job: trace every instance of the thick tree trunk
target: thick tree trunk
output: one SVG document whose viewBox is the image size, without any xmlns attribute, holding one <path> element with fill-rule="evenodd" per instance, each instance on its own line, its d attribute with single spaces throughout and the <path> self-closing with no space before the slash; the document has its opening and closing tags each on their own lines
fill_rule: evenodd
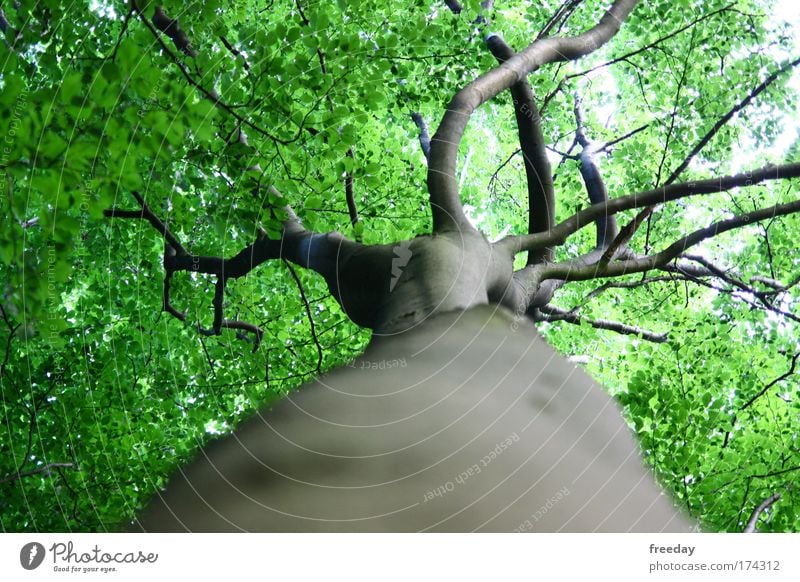
<svg viewBox="0 0 800 582">
<path fill-rule="evenodd" d="M 178 475 L 142 515 L 139 526 L 146 531 L 520 531 L 687 531 L 691 527 L 642 466 L 638 449 L 616 405 L 595 382 L 544 343 L 528 320 L 516 319 L 505 308 L 484 306 L 432 316 L 410 329 L 391 335 L 377 335 L 364 355 L 348 366 L 325 375 L 243 425 L 234 435 L 206 446 L 196 461 Z"/>
</svg>

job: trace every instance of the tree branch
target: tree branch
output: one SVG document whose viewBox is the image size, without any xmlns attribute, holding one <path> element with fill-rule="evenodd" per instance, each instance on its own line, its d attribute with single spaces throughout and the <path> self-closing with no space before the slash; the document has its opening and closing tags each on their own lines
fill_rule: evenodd
<svg viewBox="0 0 800 582">
<path fill-rule="evenodd" d="M 318 355 L 318 359 L 316 367 L 316 372 L 321 375 L 322 372 L 322 365 L 324 352 L 317 335 L 315 323 L 311 310 L 310 304 L 308 300 L 303 286 L 295 270 L 290 263 L 284 260 L 284 263 L 289 271 L 297 286 L 301 296 L 309 323 L 312 340 L 316 347 Z"/>
<path fill-rule="evenodd" d="M 598 153 L 610 150 L 617 144 L 648 128 L 651 125 L 648 123 L 628 132 L 623 135 L 608 142 L 598 147 L 595 151 L 595 153 Z"/>
<path fill-rule="evenodd" d="M 574 60 L 594 51 L 613 37 L 636 4 L 636 0 L 616 0 L 597 25 L 579 36 L 566 38 L 545 38 L 536 41 L 501 65 L 484 74 L 459 91 L 452 99 L 432 140 L 428 174 L 428 188 L 433 215 L 434 231 L 458 230 L 463 227 L 470 228 L 462 209 L 458 191 L 458 183 L 455 175 L 458 148 L 470 117 L 479 106 L 506 90 L 546 63 Z"/>
<path fill-rule="evenodd" d="M 250 72 L 250 67 L 249 63 L 244 55 L 235 47 L 234 47 L 224 35 L 220 35 L 219 37 L 221 41 L 227 50 L 235 57 L 240 58 L 246 71 Z"/>
<path fill-rule="evenodd" d="M 574 214 L 569 218 L 555 226 L 549 233 L 540 233 L 531 235 L 509 236 L 495 243 L 504 247 L 514 254 L 539 247 L 563 244 L 569 236 L 607 214 L 650 206 L 701 194 L 714 194 L 740 187 L 752 186 L 765 181 L 800 177 L 800 162 L 778 166 L 770 165 L 759 169 L 735 175 L 676 184 L 613 199 L 601 204 L 597 204 Z"/>
<path fill-rule="evenodd" d="M 198 322 L 194 326 L 199 333 L 205 336 L 221 335 L 221 329 L 234 329 L 252 333 L 255 337 L 253 352 L 257 350 L 263 338 L 264 333 L 263 329 L 254 324 L 238 320 L 231 320 L 223 318 L 223 300 L 222 291 L 224 278 L 218 278 L 215 287 L 215 295 L 213 303 L 214 309 L 214 323 L 211 329 L 203 328 Z M 186 322 L 188 314 L 179 310 L 172 305 L 170 295 L 171 281 L 174 271 L 168 270 L 165 275 L 163 286 L 163 310 L 182 322 Z"/>
<path fill-rule="evenodd" d="M 345 174 L 344 180 L 346 201 L 351 225 L 354 228 L 359 221 L 359 217 L 354 194 L 354 182 L 352 170 Z M 354 153 L 352 147 L 346 151 L 346 156 L 352 160 L 354 160 Z M 356 240 L 360 243 L 360 237 L 356 236 Z"/>
<path fill-rule="evenodd" d="M 45 474 L 45 476 L 49 476 L 55 470 L 62 468 L 74 468 L 74 463 L 50 463 L 28 471 L 15 473 L 2 478 L 0 478 L 0 483 L 5 483 L 14 481 L 40 474 Z"/>
<path fill-rule="evenodd" d="M 430 138 L 427 124 L 422 116 L 417 112 L 412 112 L 411 115 L 412 119 L 419 130 L 419 140 L 421 148 L 427 161 L 429 159 L 430 151 Z"/>
<path fill-rule="evenodd" d="M 722 447 L 723 449 L 727 447 L 730 441 L 731 434 L 738 420 L 738 413 L 752 406 L 756 401 L 767 393 L 770 388 L 794 374 L 798 358 L 800 358 L 800 352 L 797 352 L 792 358 L 789 370 L 785 373 L 769 382 L 755 395 L 739 408 L 732 418 L 731 429 L 727 430 L 724 437 Z"/>
<path fill-rule="evenodd" d="M 618 57 L 580 72 L 568 74 L 562 79 L 554 90 L 546 96 L 541 109 L 544 110 L 546 106 L 561 89 L 566 80 L 587 75 L 597 70 L 616 64 L 616 63 L 629 61 L 630 58 L 649 50 L 706 20 L 722 12 L 729 10 L 736 5 L 732 2 L 726 6 L 698 18 L 686 25 L 644 46 L 624 54 Z"/>
<path fill-rule="evenodd" d="M 757 523 L 762 513 L 773 505 L 773 504 L 780 499 L 781 495 L 776 493 L 766 499 L 754 509 L 747 523 L 743 533 L 755 533 Z"/>
<path fill-rule="evenodd" d="M 546 37 L 556 26 L 561 27 L 581 3 L 584 0 L 565 0 L 562 4 L 551 17 L 536 36 L 536 40 Z"/>
<path fill-rule="evenodd" d="M 676 180 L 685 170 L 694 158 L 710 141 L 729 120 L 737 113 L 752 102 L 757 96 L 765 90 L 784 73 L 800 64 L 800 57 L 784 65 L 770 75 L 717 121 L 714 125 L 692 149 L 686 157 L 672 173 L 664 184 L 670 184 Z"/>
<path fill-rule="evenodd" d="M 552 171 L 547 155 L 544 137 L 541 130 L 541 118 L 537 109 L 531 87 L 525 78 L 510 87 L 518 131 L 520 146 L 524 161 L 528 194 L 528 211 L 529 215 L 528 234 L 547 232 L 553 227 L 555 220 L 555 195 L 552 177 Z M 487 38 L 486 42 L 494 57 L 502 64 L 514 56 L 514 52 L 500 36 L 492 34 Z M 529 254 L 527 261 L 529 265 L 552 260 L 553 248 L 545 247 Z"/>
<path fill-rule="evenodd" d="M 221 109 L 241 123 L 249 127 L 258 133 L 277 143 L 284 145 L 290 144 L 297 140 L 302 132 L 302 127 L 298 132 L 297 136 L 288 140 L 279 138 L 263 128 L 241 115 L 227 103 L 223 102 L 215 90 L 208 90 L 199 82 L 195 80 L 190 72 L 177 56 L 173 53 L 160 36 L 157 28 L 147 19 L 138 6 L 137 0 L 132 0 L 132 4 L 135 8 L 140 20 L 151 33 L 163 51 L 178 68 L 188 83 L 194 87 L 217 107 Z"/>
<path fill-rule="evenodd" d="M 197 53 L 192 47 L 189 39 L 185 32 L 181 29 L 177 20 L 168 18 L 161 6 L 157 6 L 152 17 L 152 22 L 155 27 L 169 37 L 180 51 L 191 57 L 196 57 Z"/>
<path fill-rule="evenodd" d="M 670 175 L 665 182 L 665 185 L 670 185 L 684 172 L 694 158 L 728 122 L 739 111 L 745 107 L 779 77 L 783 73 L 800 64 L 800 58 L 786 64 L 770 75 L 744 98 L 723 115 L 694 147 L 683 161 Z M 626 244 L 633 236 L 640 225 L 653 214 L 655 207 L 648 207 L 641 211 L 622 231 L 610 246 L 607 255 L 603 260 L 607 262 L 617 249 Z M 657 176 L 661 176 L 661 167 L 666 159 L 666 145 Z M 671 135 L 677 109 L 673 110 L 670 128 Z M 676 104 L 682 86 L 684 77 L 682 75 L 676 98 Z M 686 66 L 684 66 L 684 76 L 686 71 Z"/>
<path fill-rule="evenodd" d="M 552 306 L 548 305 L 546 306 L 538 307 L 540 314 L 537 319 L 548 322 L 557 322 L 561 321 L 577 325 L 585 323 L 596 329 L 613 331 L 621 334 L 632 335 L 636 335 L 645 340 L 657 343 L 662 343 L 666 342 L 668 338 L 668 334 L 659 334 L 636 327 L 613 321 L 599 319 L 595 320 L 586 318 L 576 313 Z"/>
<path fill-rule="evenodd" d="M 595 149 L 585 134 L 583 121 L 580 109 L 580 100 L 576 94 L 574 101 L 574 112 L 576 123 L 576 142 L 583 147 L 578 157 L 579 161 L 579 170 L 583 179 L 591 204 L 601 204 L 608 201 L 608 192 L 595 160 Z M 609 246 L 617 235 L 617 221 L 613 213 L 608 213 L 604 216 L 598 217 L 596 221 L 596 248 L 605 248 Z"/>
<path fill-rule="evenodd" d="M 610 277 L 652 270 L 665 265 L 679 256 L 687 249 L 705 240 L 731 230 L 763 220 L 794 213 L 800 212 L 800 200 L 789 203 L 776 205 L 742 215 L 737 215 L 732 218 L 716 222 L 705 228 L 699 229 L 680 239 L 659 253 L 645 257 L 628 259 L 603 265 L 598 263 L 575 267 L 574 262 L 563 263 L 545 266 L 539 273 L 540 280 L 554 278 L 566 281 L 586 280 L 601 277 Z"/>
<path fill-rule="evenodd" d="M 758 399 L 764 395 L 767 391 L 778 383 L 786 379 L 794 374 L 797 362 L 800 357 L 800 351 L 793 356 L 790 366 L 790 368 L 787 372 L 776 378 L 767 384 L 755 395 L 739 408 L 739 412 L 748 408 Z"/>
<path fill-rule="evenodd" d="M 452 13 L 456 14 L 460 14 L 463 9 L 460 3 L 456 0 L 444 0 L 445 5 L 449 8 Z"/>
<path fill-rule="evenodd" d="M 167 225 L 162 221 L 157 216 L 146 203 L 145 199 L 141 196 L 139 192 L 135 191 L 131 193 L 141 206 L 141 210 L 131 210 L 109 209 L 104 211 L 104 216 L 112 218 L 126 218 L 145 219 L 152 225 L 179 254 L 185 255 L 189 254 L 178 240 L 176 236 L 169 230 Z"/>
<path fill-rule="evenodd" d="M 165 250 L 163 260 L 165 272 L 163 291 L 163 310 L 181 321 L 186 321 L 188 315 L 172 306 L 170 292 L 172 274 L 178 271 L 186 271 L 209 274 L 217 277 L 214 300 L 214 322 L 211 329 L 206 329 L 197 324 L 198 331 L 205 335 L 219 335 L 223 328 L 247 331 L 256 335 L 256 349 L 263 336 L 263 330 L 255 325 L 237 320 L 230 320 L 223 317 L 224 289 L 228 279 L 243 277 L 265 261 L 272 259 L 285 259 L 320 273 L 329 283 L 336 280 L 337 272 L 336 265 L 343 250 L 351 250 L 360 245 L 334 233 L 323 235 L 311 232 L 304 228 L 292 210 L 285 207 L 288 217 L 284 222 L 281 240 L 269 239 L 263 231 L 253 243 L 230 258 L 191 255 L 164 223 L 152 211 L 138 192 L 133 195 L 143 208 L 138 211 L 112 209 L 105 212 L 107 217 L 146 219 L 165 238 Z"/>
</svg>

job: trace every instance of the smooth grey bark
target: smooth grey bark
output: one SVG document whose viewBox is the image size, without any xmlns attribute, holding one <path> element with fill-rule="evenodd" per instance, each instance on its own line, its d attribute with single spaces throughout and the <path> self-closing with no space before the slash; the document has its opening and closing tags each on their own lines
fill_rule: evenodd
<svg viewBox="0 0 800 582">
<path fill-rule="evenodd" d="M 689 531 L 691 526 L 642 467 L 639 451 L 615 403 L 582 371 L 552 350 L 537 334 L 532 324 L 499 307 L 482 306 L 429 318 L 411 330 L 388 336 L 376 336 L 364 355 L 348 366 L 327 374 L 247 422 L 231 436 L 207 446 L 190 466 L 176 475 L 165 492 L 155 497 L 137 524 L 144 531 L 648 531 Z"/>
</svg>

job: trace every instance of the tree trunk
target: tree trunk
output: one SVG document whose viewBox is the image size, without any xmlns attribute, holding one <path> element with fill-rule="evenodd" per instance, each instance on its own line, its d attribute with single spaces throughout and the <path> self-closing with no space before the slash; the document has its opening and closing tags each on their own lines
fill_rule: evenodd
<svg viewBox="0 0 800 582">
<path fill-rule="evenodd" d="M 539 337 L 531 323 L 499 307 L 482 306 L 432 316 L 403 333 L 376 335 L 363 357 L 318 379 L 243 425 L 234 435 L 208 445 L 193 464 L 175 476 L 166 491 L 155 497 L 138 522 L 145 531 L 638 531 L 687 531 L 692 527 L 644 470 L 636 445 L 615 403 L 583 372 L 554 351 Z"/>
</svg>

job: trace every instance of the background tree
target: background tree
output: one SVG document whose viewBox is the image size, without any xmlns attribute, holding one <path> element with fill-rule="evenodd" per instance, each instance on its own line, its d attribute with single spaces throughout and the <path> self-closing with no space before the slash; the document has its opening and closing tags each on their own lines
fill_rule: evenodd
<svg viewBox="0 0 800 582">
<path fill-rule="evenodd" d="M 624 405 L 650 465 L 690 512 L 713 530 L 743 530 L 753 510 L 778 492 L 782 497 L 762 513 L 759 530 L 796 530 L 798 499 L 791 485 L 800 466 L 797 376 L 798 223 L 796 89 L 792 74 L 799 61 L 793 32 L 772 2 L 615 2 L 611 7 L 588 1 L 530 3 L 258 2 L 139 2 L 17 2 L 0 8 L 3 147 L 0 153 L 5 228 L 0 237 L 4 346 L 0 375 L 5 437 L 0 443 L 3 530 L 110 529 L 129 518 L 171 471 L 212 435 L 225 433 L 250 412 L 360 352 L 371 333 L 406 328 L 433 313 L 489 301 L 533 319 L 556 348 L 579 359 Z"/>
</svg>

